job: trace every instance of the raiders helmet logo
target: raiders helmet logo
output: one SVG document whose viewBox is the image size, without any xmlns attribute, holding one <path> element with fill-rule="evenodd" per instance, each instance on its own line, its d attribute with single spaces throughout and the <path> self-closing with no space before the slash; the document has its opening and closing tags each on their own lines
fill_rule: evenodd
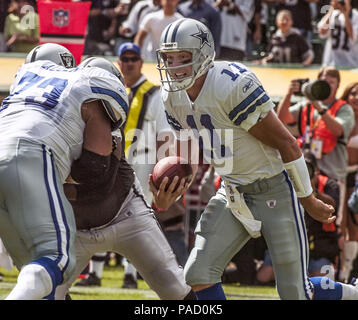
<svg viewBox="0 0 358 320">
<path fill-rule="evenodd" d="M 68 53 L 60 53 L 59 55 L 61 60 L 63 64 L 66 68 L 72 68 L 76 66 L 74 59 L 72 55 Z"/>
</svg>

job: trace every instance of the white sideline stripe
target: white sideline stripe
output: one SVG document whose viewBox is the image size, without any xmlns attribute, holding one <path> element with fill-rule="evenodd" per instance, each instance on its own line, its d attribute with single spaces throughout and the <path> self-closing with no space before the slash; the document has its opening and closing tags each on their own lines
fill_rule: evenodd
<svg viewBox="0 0 358 320">
<path fill-rule="evenodd" d="M 40 37 L 40 42 L 51 42 L 58 43 L 75 44 L 85 44 L 85 39 L 77 39 L 54 37 Z"/>
</svg>

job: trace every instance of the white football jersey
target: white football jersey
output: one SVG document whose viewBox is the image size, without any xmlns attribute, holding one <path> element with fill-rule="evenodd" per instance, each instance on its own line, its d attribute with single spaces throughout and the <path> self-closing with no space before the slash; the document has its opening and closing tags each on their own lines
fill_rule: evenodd
<svg viewBox="0 0 358 320">
<path fill-rule="evenodd" d="M 14 138 L 22 138 L 44 144 L 51 148 L 54 154 L 55 162 L 60 173 L 63 181 L 67 178 L 72 162 L 80 156 L 82 148 L 85 124 L 81 116 L 81 104 L 87 100 L 94 99 L 102 99 L 107 101 L 112 105 L 120 106 L 124 118 L 128 111 L 128 99 L 123 85 L 114 75 L 100 68 L 79 68 L 69 69 L 56 65 L 49 61 L 38 61 L 33 63 L 25 64 L 19 69 L 14 83 L 10 89 L 10 95 L 4 99 L 0 111 L 0 122 L 1 132 L 0 139 L 4 141 Z"/>
<path fill-rule="evenodd" d="M 353 39 L 350 39 L 347 33 L 345 25 L 346 25 L 343 13 L 339 10 L 334 10 L 332 14 L 331 20 L 327 34 L 320 37 L 327 38 L 324 50 L 322 66 L 327 66 L 350 67 L 358 68 L 358 11 L 354 8 L 352 11 L 351 22 L 353 30 Z"/>
<path fill-rule="evenodd" d="M 278 150 L 265 145 L 248 133 L 249 129 L 268 114 L 275 106 L 266 93 L 257 77 L 243 64 L 223 61 L 215 62 L 213 67 L 209 70 L 202 90 L 193 104 L 185 91 L 169 92 L 162 89 L 162 96 L 166 110 L 167 118 L 179 139 L 185 140 L 183 133 L 191 132 L 199 141 L 199 145 L 203 148 L 204 161 L 213 165 L 218 173 L 225 179 L 235 183 L 248 184 L 259 179 L 272 177 L 283 171 L 283 164 Z"/>
</svg>

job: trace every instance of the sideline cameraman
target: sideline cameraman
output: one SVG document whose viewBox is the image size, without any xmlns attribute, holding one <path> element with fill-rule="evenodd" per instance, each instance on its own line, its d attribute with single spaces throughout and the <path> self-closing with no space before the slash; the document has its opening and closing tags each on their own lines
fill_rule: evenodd
<svg viewBox="0 0 358 320">
<path fill-rule="evenodd" d="M 354 113 L 352 107 L 343 100 L 336 98 L 337 91 L 340 83 L 340 75 L 338 70 L 333 67 L 322 67 L 318 74 L 318 79 L 326 81 L 330 87 L 330 94 L 327 99 L 320 101 L 311 101 L 306 98 L 302 101 L 290 107 L 292 94 L 300 90 L 300 83 L 296 80 L 291 81 L 288 91 L 278 106 L 277 113 L 279 118 L 283 123 L 288 124 L 297 123 L 299 134 L 298 141 L 304 145 L 309 146 L 314 155 L 316 156 L 319 169 L 326 175 L 331 178 L 338 180 L 340 187 L 340 207 L 337 215 L 338 219 L 337 224 L 340 224 L 342 217 L 342 206 L 345 193 L 345 183 L 348 159 L 346 144 L 350 134 L 355 124 Z"/>
</svg>

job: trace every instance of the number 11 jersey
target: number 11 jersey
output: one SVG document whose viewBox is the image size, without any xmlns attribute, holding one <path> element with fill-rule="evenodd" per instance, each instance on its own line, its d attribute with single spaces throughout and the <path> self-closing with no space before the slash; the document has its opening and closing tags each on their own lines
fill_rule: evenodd
<svg viewBox="0 0 358 320">
<path fill-rule="evenodd" d="M 248 133 L 249 129 L 264 118 L 273 109 L 274 105 L 257 78 L 245 65 L 235 62 L 215 61 L 213 67 L 209 69 L 205 82 L 198 96 L 194 102 L 190 101 L 186 91 L 168 92 L 162 88 L 162 97 L 165 107 L 168 121 L 176 133 L 178 139 L 186 139 L 182 132 L 191 132 L 199 142 L 199 146 L 203 149 L 204 161 L 213 165 L 218 173 L 225 179 L 233 183 L 248 184 L 259 179 L 272 177 L 283 171 L 283 164 L 278 150 L 272 148 L 264 144 Z"/>
</svg>

